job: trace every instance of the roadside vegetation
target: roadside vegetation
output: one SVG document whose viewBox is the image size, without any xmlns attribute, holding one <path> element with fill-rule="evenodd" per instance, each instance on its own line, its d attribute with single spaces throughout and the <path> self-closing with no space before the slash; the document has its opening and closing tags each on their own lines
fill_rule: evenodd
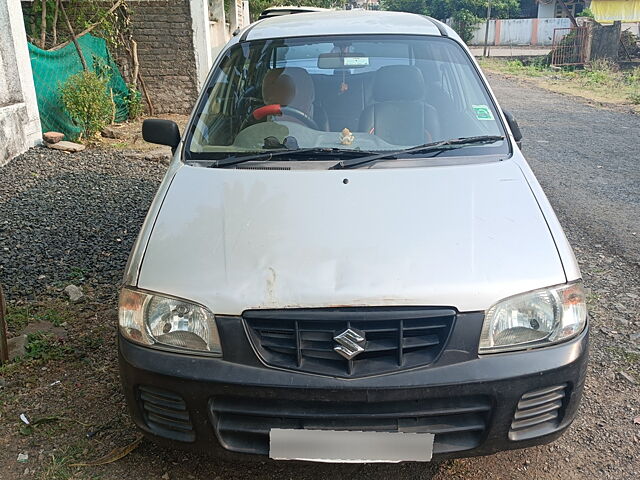
<svg viewBox="0 0 640 480">
<path fill-rule="evenodd" d="M 525 62 L 521 60 L 508 60 L 493 58 L 480 58 L 479 62 L 482 68 L 487 71 L 511 75 L 532 81 L 539 86 L 554 91 L 578 96 L 597 102 L 622 105 L 630 105 L 633 110 L 640 112 L 640 66 L 624 70 L 620 69 L 616 63 L 605 60 L 598 60 L 583 68 L 553 68 L 545 64 L 545 57 L 537 61 Z"/>
</svg>

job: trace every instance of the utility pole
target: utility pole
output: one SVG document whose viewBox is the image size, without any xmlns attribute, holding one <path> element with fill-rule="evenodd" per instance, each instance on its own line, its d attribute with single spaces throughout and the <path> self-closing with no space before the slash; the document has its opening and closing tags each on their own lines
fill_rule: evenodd
<svg viewBox="0 0 640 480">
<path fill-rule="evenodd" d="M 489 27 L 491 14 L 492 0 L 488 0 L 487 14 L 486 21 L 485 35 L 483 57 L 487 57 L 489 53 L 488 40 Z"/>
</svg>

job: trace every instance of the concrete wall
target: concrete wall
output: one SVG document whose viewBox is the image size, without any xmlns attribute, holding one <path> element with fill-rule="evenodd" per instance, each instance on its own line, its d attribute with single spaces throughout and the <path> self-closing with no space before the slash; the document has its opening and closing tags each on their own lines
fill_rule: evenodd
<svg viewBox="0 0 640 480">
<path fill-rule="evenodd" d="M 0 165 L 4 165 L 13 157 L 38 144 L 41 140 L 41 130 L 26 37 L 23 20 L 21 5 L 19 0 L 0 0 Z"/>
<path fill-rule="evenodd" d="M 621 21 L 617 21 L 610 25 L 606 26 L 596 24 L 592 26 L 592 31 L 590 55 L 589 60 L 603 59 L 616 60 L 618 56 L 618 50 L 620 45 L 621 29 Z"/>
<path fill-rule="evenodd" d="M 190 113 L 202 84 L 211 66 L 211 45 L 208 8 L 208 0 L 127 0 L 131 14 L 131 25 L 134 39 L 138 45 L 138 53 L 141 73 L 157 113 Z M 125 78 L 130 78 L 129 69 L 130 61 L 123 52 L 117 52 L 118 62 L 125 74 Z"/>
<path fill-rule="evenodd" d="M 553 33 L 556 28 L 567 28 L 571 26 L 571 21 L 567 18 L 536 18 L 532 19 L 524 19 L 490 20 L 488 42 L 491 45 L 527 45 L 548 46 L 552 45 L 553 39 Z M 477 24 L 470 45 L 484 45 L 486 23 Z"/>
</svg>

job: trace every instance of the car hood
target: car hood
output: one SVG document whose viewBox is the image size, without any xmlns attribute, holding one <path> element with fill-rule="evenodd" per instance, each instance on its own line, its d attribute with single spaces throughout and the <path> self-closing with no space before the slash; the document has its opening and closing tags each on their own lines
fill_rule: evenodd
<svg viewBox="0 0 640 480">
<path fill-rule="evenodd" d="M 244 309 L 373 305 L 419 305 L 452 306 L 463 312 L 485 310 L 498 300 L 525 291 L 566 282 L 563 267 L 547 223 L 518 164 L 509 161 L 429 167 L 340 170 L 281 170 L 221 169 L 184 166 L 177 171 L 157 218 L 145 252 L 138 280 L 138 287 L 199 302 L 219 314 L 240 314 Z"/>
</svg>

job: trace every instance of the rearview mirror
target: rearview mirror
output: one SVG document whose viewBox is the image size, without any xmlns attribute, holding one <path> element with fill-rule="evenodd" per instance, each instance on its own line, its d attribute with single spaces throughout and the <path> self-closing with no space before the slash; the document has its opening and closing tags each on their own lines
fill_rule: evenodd
<svg viewBox="0 0 640 480">
<path fill-rule="evenodd" d="M 369 57 L 359 53 L 325 53 L 319 55 L 317 65 L 319 69 L 346 69 L 363 68 L 369 66 Z"/>
<path fill-rule="evenodd" d="M 170 146 L 174 151 L 180 143 L 181 138 L 178 125 L 174 122 L 169 120 L 155 119 L 148 119 L 143 121 L 142 130 L 142 135 L 144 140 L 151 143 Z"/>
<path fill-rule="evenodd" d="M 506 119 L 515 141 L 519 148 L 522 148 L 522 140 L 523 136 L 518 123 L 512 113 L 508 112 L 510 111 L 503 110 Z"/>
</svg>

